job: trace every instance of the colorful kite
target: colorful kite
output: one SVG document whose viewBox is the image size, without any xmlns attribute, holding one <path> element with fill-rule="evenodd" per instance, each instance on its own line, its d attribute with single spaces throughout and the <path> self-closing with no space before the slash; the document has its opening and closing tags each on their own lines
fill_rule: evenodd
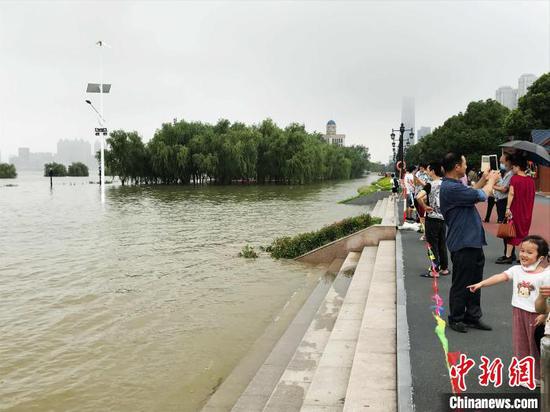
<svg viewBox="0 0 550 412">
<path fill-rule="evenodd" d="M 427 255 L 431 265 L 430 270 L 432 277 L 432 288 L 433 294 L 431 298 L 434 303 L 431 307 L 434 318 L 436 322 L 435 332 L 438 337 L 443 349 L 445 356 L 445 362 L 449 375 L 453 394 L 459 394 L 460 392 L 457 381 L 451 377 L 451 367 L 455 365 L 460 356 L 460 352 L 449 352 L 449 344 L 445 333 L 446 323 L 441 317 L 444 311 L 444 304 L 443 300 L 439 294 L 439 288 L 438 281 L 439 275 L 435 261 L 435 256 L 430 244 L 426 242 Z"/>
</svg>

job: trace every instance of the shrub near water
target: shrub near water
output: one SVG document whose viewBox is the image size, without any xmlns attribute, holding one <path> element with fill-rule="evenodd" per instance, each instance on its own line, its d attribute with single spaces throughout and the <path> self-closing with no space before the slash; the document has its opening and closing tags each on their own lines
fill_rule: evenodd
<svg viewBox="0 0 550 412">
<path fill-rule="evenodd" d="M 259 255 L 255 252 L 254 247 L 250 246 L 251 245 L 248 245 L 244 246 L 239 254 L 239 257 L 250 258 L 257 258 L 258 256 Z"/>
<path fill-rule="evenodd" d="M 16 168 L 13 164 L 1 163 L 0 164 L 0 178 L 16 178 L 17 176 Z"/>
<path fill-rule="evenodd" d="M 285 258 L 290 259 L 295 258 L 319 247 L 368 227 L 374 224 L 380 223 L 381 219 L 371 217 L 369 214 L 363 214 L 358 216 L 346 219 L 324 227 L 317 231 L 313 232 L 303 233 L 293 237 L 284 237 L 278 238 L 270 245 L 265 250 L 270 253 L 273 258 Z"/>
<path fill-rule="evenodd" d="M 369 186 L 363 186 L 358 189 L 358 193 L 361 195 L 365 195 L 378 191 L 387 191 L 391 190 L 392 186 L 391 177 L 383 177 L 378 180 L 374 183 Z"/>
<path fill-rule="evenodd" d="M 358 195 L 349 198 L 339 202 L 344 204 L 352 200 L 380 191 L 390 191 L 392 187 L 391 177 L 382 177 L 375 182 L 367 186 L 362 186 L 357 189 Z"/>
<path fill-rule="evenodd" d="M 77 177 L 82 176 L 89 176 L 89 171 L 87 166 L 81 162 L 73 162 L 72 164 L 68 166 L 67 175 L 69 176 L 73 176 Z"/>
<path fill-rule="evenodd" d="M 44 164 L 44 176 L 48 178 L 50 170 L 52 171 L 52 176 L 57 177 L 63 177 L 67 175 L 67 170 L 65 165 L 53 162 L 51 163 Z"/>
</svg>

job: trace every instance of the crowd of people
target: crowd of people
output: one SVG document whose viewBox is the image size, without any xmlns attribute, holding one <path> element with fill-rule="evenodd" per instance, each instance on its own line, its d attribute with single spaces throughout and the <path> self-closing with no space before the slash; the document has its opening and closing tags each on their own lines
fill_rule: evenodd
<svg viewBox="0 0 550 412">
<path fill-rule="evenodd" d="M 486 170 L 478 172 L 474 168 L 468 169 L 467 160 L 461 153 L 447 153 L 440 162 L 433 162 L 408 167 L 401 181 L 392 174 L 392 196 L 397 196 L 401 188 L 406 200 L 406 219 L 420 224 L 423 234 L 420 240 L 428 242 L 434 255 L 436 270 L 422 273 L 422 277 L 447 276 L 451 274 L 452 282 L 450 287 L 448 324 L 451 329 L 460 333 L 467 333 L 469 328 L 491 331 L 491 326 L 482 320 L 481 288 L 507 281 L 513 281 L 513 302 L 512 339 L 514 355 L 520 359 L 530 355 L 536 360 L 535 378 L 538 385 L 540 377 L 540 339 L 545 335 L 550 336 L 550 260 L 548 242 L 543 236 L 529 235 L 535 199 L 535 186 L 533 178 L 526 172 L 528 163 L 522 152 L 512 154 L 503 152 L 500 158 L 500 170 Z M 507 269 L 484 280 L 483 276 L 485 261 L 483 247 L 487 245 L 481 216 L 476 208 L 478 202 L 487 202 L 487 211 L 484 221 L 489 223 L 494 205 L 497 211 L 497 224 L 512 224 L 516 235 L 504 239 L 503 255 L 494 262 L 511 266 Z M 453 265 L 450 272 L 448 254 Z"/>
</svg>

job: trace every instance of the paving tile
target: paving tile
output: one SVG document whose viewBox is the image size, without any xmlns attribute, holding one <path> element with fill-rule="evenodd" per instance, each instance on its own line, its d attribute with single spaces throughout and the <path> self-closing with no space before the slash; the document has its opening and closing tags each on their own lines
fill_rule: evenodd
<svg viewBox="0 0 550 412">
<path fill-rule="evenodd" d="M 335 406 L 343 405 L 349 379 L 350 372 L 351 372 L 350 368 L 334 367 L 326 367 L 320 366 L 317 371 L 304 401 L 304 405 L 312 405 Z"/>
<path fill-rule="evenodd" d="M 346 301 L 340 310 L 338 316 L 338 320 L 342 320 L 346 319 L 347 320 L 362 319 L 365 307 L 365 303 L 349 303 Z"/>
<path fill-rule="evenodd" d="M 361 329 L 359 339 L 356 346 L 356 353 L 396 353 L 396 328 L 378 328 L 366 327 Z"/>
<path fill-rule="evenodd" d="M 397 405 L 396 390 L 380 390 L 372 393 L 367 399 L 359 401 L 359 400 L 346 400 L 343 410 L 345 412 L 397 412 Z"/>
<path fill-rule="evenodd" d="M 330 339 L 345 340 L 357 339 L 362 320 L 358 319 L 351 319 L 349 320 L 343 319 L 338 321 L 335 325 L 331 335 Z"/>
<path fill-rule="evenodd" d="M 395 307 L 391 307 L 386 309 L 382 308 L 377 308 L 367 307 L 364 314 L 363 323 L 366 327 L 377 328 L 387 328 L 394 329 L 396 324 L 396 311 Z"/>
<path fill-rule="evenodd" d="M 246 412 L 261 411 L 265 405 L 268 399 L 268 396 L 252 395 L 245 394 L 240 397 L 237 403 L 231 410 L 231 412 Z"/>
<path fill-rule="evenodd" d="M 263 412 L 285 412 L 300 411 L 306 393 L 310 383 L 292 382 L 288 382 L 286 383 L 280 383 L 270 398 Z"/>
<path fill-rule="evenodd" d="M 331 340 L 328 343 L 322 356 L 322 366 L 326 367 L 330 366 L 337 367 L 350 367 L 352 366 L 356 348 L 356 340 Z"/>
</svg>

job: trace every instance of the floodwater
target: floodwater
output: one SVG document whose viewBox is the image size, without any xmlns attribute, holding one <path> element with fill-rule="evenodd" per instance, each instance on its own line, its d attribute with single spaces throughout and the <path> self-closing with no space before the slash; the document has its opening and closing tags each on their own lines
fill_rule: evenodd
<svg viewBox="0 0 550 412">
<path fill-rule="evenodd" d="M 105 410 L 128 411 L 197 411 L 218 383 L 223 380 L 296 292 L 311 290 L 319 279 L 321 269 L 286 260 L 274 260 L 264 253 L 256 261 L 239 258 L 238 253 L 244 245 L 267 245 L 276 237 L 314 230 L 340 219 L 363 212 L 365 207 L 341 205 L 336 202 L 354 194 L 368 179 L 304 186 L 124 187 L 107 184 L 105 205 L 101 205 L 98 185 L 88 183 L 89 178 L 54 178 L 54 188 L 50 191 L 49 180 L 37 173 L 21 172 L 18 179 L 0 179 L 0 410 L 27 411 L 92 411 Z"/>
</svg>

